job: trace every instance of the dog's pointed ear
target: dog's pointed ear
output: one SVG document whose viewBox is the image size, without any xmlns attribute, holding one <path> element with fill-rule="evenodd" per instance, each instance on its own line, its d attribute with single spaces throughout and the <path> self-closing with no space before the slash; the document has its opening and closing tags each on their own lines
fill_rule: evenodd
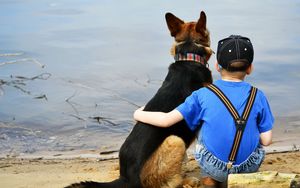
<svg viewBox="0 0 300 188">
<path fill-rule="evenodd" d="M 196 30 L 199 34 L 200 33 L 205 36 L 206 26 L 206 14 L 202 11 L 201 11 L 199 20 L 198 21 L 196 25 Z"/>
<path fill-rule="evenodd" d="M 171 36 L 175 37 L 177 33 L 179 33 L 181 29 L 181 25 L 185 22 L 175 16 L 171 13 L 166 13 L 165 17 L 166 19 L 167 24 L 171 34 Z"/>
</svg>

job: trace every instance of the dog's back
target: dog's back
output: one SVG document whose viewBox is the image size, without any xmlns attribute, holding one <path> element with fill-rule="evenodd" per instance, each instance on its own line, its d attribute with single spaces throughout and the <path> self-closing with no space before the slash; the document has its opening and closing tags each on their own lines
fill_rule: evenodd
<svg viewBox="0 0 300 188">
<path fill-rule="evenodd" d="M 185 121 L 182 121 L 168 128 L 159 128 L 139 122 L 135 125 L 133 129 L 122 146 L 120 152 L 120 172 L 121 176 L 125 174 L 130 177 L 137 176 L 141 170 L 145 162 L 169 135 L 175 135 L 183 139 L 187 148 L 195 137 L 195 132 L 193 132 L 186 126 Z M 203 83 L 211 83 L 211 73 L 207 68 L 193 62 L 178 62 L 171 64 L 168 74 L 162 86 L 153 98 L 149 101 L 145 107 L 145 111 L 162 111 L 167 112 L 172 110 L 180 104 L 184 102 L 185 98 L 191 94 L 196 89 L 198 89 L 203 86 Z"/>
<path fill-rule="evenodd" d="M 185 23 L 181 20 L 170 13 L 166 13 L 166 20 L 170 31 L 176 42 L 173 49 L 174 54 L 181 54 L 192 53 L 200 56 L 206 61 L 202 63 L 197 63 L 193 60 L 182 59 L 177 61 L 169 66 L 169 71 L 161 87 L 152 99 L 145 106 L 145 111 L 160 111 L 167 112 L 172 110 L 184 101 L 186 97 L 190 95 L 194 91 L 204 86 L 204 85 L 212 82 L 211 71 L 203 64 L 208 60 L 211 55 L 209 33 L 206 28 L 206 15 L 202 12 L 198 22 L 191 22 Z M 104 184 L 88 182 L 77 184 L 69 187 L 91 187 L 94 185 L 98 187 L 114 187 L 118 188 L 123 187 L 135 188 L 148 187 L 157 187 L 154 186 L 142 184 L 141 179 L 148 178 L 144 175 L 140 175 L 146 162 L 160 146 L 168 136 L 175 135 L 184 141 L 185 147 L 189 146 L 195 137 L 195 133 L 190 130 L 186 125 L 184 121 L 182 121 L 168 128 L 159 128 L 139 122 L 135 125 L 133 129 L 121 147 L 119 155 L 120 167 L 120 178 L 109 184 Z"/>
</svg>

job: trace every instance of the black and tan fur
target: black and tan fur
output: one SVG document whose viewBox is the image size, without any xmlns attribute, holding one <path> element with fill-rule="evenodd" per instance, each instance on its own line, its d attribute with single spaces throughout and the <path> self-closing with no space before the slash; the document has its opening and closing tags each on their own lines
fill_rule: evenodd
<svg viewBox="0 0 300 188">
<path fill-rule="evenodd" d="M 183 183 L 183 179 L 181 173 L 182 162 L 187 148 L 195 138 L 195 132 L 191 131 L 186 125 L 183 120 L 173 126 L 166 128 L 160 128 L 138 122 L 137 123 L 121 147 L 119 155 L 120 174 L 120 178 L 108 183 L 88 182 L 82 182 L 68 186 L 68 188 L 125 188 L 169 188 L 182 187 Z M 178 61 L 169 65 L 169 71 L 162 85 L 153 98 L 145 106 L 145 111 L 162 111 L 167 112 L 172 110 L 180 104 L 194 91 L 212 82 L 211 72 L 207 67 L 199 63 L 192 61 Z M 195 53 L 208 60 L 211 54 L 209 33 L 206 27 L 206 16 L 204 12 L 201 12 L 198 22 L 185 22 L 170 13 L 166 13 L 166 21 L 172 37 L 175 37 L 175 43 L 171 50 L 172 54 L 181 53 Z"/>
</svg>

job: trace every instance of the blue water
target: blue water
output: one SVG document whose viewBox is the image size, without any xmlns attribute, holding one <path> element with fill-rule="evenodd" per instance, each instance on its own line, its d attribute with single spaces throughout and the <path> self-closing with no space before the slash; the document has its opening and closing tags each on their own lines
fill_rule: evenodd
<svg viewBox="0 0 300 188">
<path fill-rule="evenodd" d="M 207 24 L 211 33 L 212 47 L 215 51 L 217 41 L 231 34 L 239 34 L 249 36 L 255 48 L 254 73 L 246 79 L 265 92 L 276 118 L 290 118 L 284 129 L 299 131 L 300 107 L 299 99 L 300 93 L 300 62 L 300 2 L 292 0 L 281 1 L 277 0 L 231 1 L 233 0 L 219 1 L 215 0 L 207 1 L 192 0 L 188 1 L 146 1 L 130 0 L 126 1 L 106 0 L 62 0 L 58 1 L 48 0 L 0 0 L 0 79 L 7 82 L 0 87 L 0 153 L 32 153 L 43 150 L 54 151 L 85 149 L 118 148 L 131 129 L 133 124 L 132 113 L 137 107 L 146 103 L 154 94 L 159 87 L 167 72 L 167 67 L 173 60 L 169 52 L 173 41 L 169 34 L 164 17 L 165 12 L 171 12 L 184 20 L 189 21 L 198 19 L 201 9 L 206 12 L 208 20 Z M 43 74 L 51 77 L 40 79 L 23 80 L 22 84 L 15 83 L 19 76 L 30 78 Z M 212 57 L 209 62 L 212 70 L 216 59 Z M 215 79 L 219 78 L 217 72 L 213 70 L 213 75 Z M 14 63 L 1 65 L 5 61 Z M 97 121 L 97 117 L 104 118 Z"/>
</svg>

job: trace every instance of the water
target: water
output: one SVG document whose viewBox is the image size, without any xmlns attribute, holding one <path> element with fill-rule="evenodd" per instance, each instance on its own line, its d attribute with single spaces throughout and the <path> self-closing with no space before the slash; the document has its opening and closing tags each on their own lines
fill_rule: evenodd
<svg viewBox="0 0 300 188">
<path fill-rule="evenodd" d="M 278 136 L 286 138 L 293 134 L 300 135 L 300 104 L 298 100 L 300 93 L 300 65 L 298 61 L 300 57 L 300 2 L 291 0 L 283 1 L 244 1 L 235 1 L 229 0 L 220 2 L 216 0 L 208 1 L 193 0 L 188 2 L 182 1 L 144 1 L 130 0 L 126 1 L 106 0 L 97 1 L 93 0 L 62 0 L 58 1 L 48 0 L 41 1 L 33 0 L 0 0 L 0 64 L 4 62 L 14 62 L 0 66 L 0 79 L 9 82 L 0 86 L 0 150 L 2 154 L 21 153 L 33 153 L 41 151 L 63 151 L 87 149 L 117 149 L 133 127 L 132 113 L 137 107 L 146 103 L 154 94 L 159 87 L 167 72 L 167 67 L 173 60 L 169 52 L 172 41 L 164 19 L 164 14 L 169 11 L 187 21 L 198 19 L 201 9 L 206 12 L 208 19 L 208 27 L 211 33 L 212 47 L 216 51 L 217 41 L 232 34 L 241 34 L 250 37 L 255 49 L 254 72 L 247 80 L 265 92 L 277 120 Z M 213 70 L 215 58 L 212 57 L 209 62 Z M 21 83 L 17 76 L 29 78 Z M 33 78 L 38 75 L 49 76 L 42 79 Z M 213 77 L 219 78 L 218 74 L 213 71 Z"/>
</svg>

